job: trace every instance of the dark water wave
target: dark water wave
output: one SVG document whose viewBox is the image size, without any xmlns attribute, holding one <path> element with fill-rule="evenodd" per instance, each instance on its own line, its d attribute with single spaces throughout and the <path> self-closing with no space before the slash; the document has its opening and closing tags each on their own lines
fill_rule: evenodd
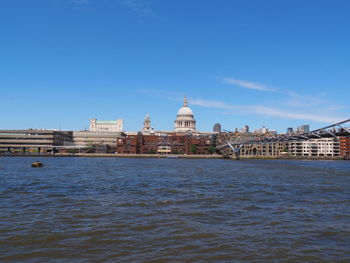
<svg viewBox="0 0 350 263">
<path fill-rule="evenodd" d="M 241 262 L 350 262 L 350 162 L 314 161 L 252 160 L 243 161 L 211 160 L 75 158 L 43 158 L 44 168 L 30 168 L 32 159 L 2 157 L 0 163 L 0 262 Z"/>
</svg>

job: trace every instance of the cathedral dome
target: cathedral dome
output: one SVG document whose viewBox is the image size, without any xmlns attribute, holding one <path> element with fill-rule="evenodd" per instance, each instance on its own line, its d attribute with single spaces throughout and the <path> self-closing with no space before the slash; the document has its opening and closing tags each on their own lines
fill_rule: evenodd
<svg viewBox="0 0 350 263">
<path fill-rule="evenodd" d="M 193 116 L 193 112 L 192 112 L 191 108 L 187 107 L 181 107 L 178 112 L 177 115 L 180 116 Z"/>
<path fill-rule="evenodd" d="M 175 121 L 175 131 L 180 132 L 195 131 L 196 129 L 196 122 L 194 118 L 194 115 L 191 109 L 192 108 L 189 108 L 187 103 L 187 99 L 185 96 L 183 106 L 180 108 L 177 114 L 177 117 Z"/>
</svg>

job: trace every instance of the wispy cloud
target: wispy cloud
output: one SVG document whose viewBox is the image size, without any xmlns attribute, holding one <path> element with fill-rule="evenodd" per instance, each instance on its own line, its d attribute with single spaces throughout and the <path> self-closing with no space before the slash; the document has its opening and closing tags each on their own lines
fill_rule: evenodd
<svg viewBox="0 0 350 263">
<path fill-rule="evenodd" d="M 318 94 L 313 94 L 312 96 L 308 96 L 303 94 L 302 95 L 290 90 L 286 90 L 279 88 L 277 89 L 273 88 L 269 85 L 256 83 L 248 81 L 239 80 L 231 77 L 223 78 L 221 79 L 225 83 L 242 87 L 248 89 L 263 91 L 274 92 L 279 95 L 280 99 L 276 100 L 283 103 L 283 107 L 295 108 L 298 110 L 305 109 L 303 110 L 320 109 L 318 108 L 327 109 L 333 111 L 341 110 L 346 108 L 344 106 L 332 103 L 325 98 L 327 95 L 322 93 Z"/>
<path fill-rule="evenodd" d="M 221 101 L 211 100 L 199 99 L 195 99 L 189 98 L 188 101 L 191 105 L 193 105 L 210 108 L 228 109 L 236 109 L 239 107 L 237 106 L 231 105 Z"/>
<path fill-rule="evenodd" d="M 332 123 L 340 121 L 346 118 L 337 116 L 320 114 L 297 112 L 294 110 L 288 110 L 258 105 L 234 105 L 228 104 L 222 101 L 210 100 L 198 99 L 194 99 L 190 98 L 189 101 L 190 104 L 203 107 L 212 108 L 231 110 L 235 110 L 236 112 L 231 112 L 231 114 L 236 114 L 237 112 L 241 113 L 255 114 L 260 115 L 289 119 L 301 120 L 318 122 L 325 123 Z M 230 112 L 225 112 L 225 114 L 230 114 Z"/>
<path fill-rule="evenodd" d="M 313 96 L 309 96 L 301 95 L 291 91 L 281 91 L 286 97 L 284 104 L 293 107 L 298 107 L 298 108 L 302 107 L 306 107 L 310 108 L 311 107 L 315 107 L 319 105 L 324 105 L 328 104 L 328 102 L 318 94 L 317 94 Z"/>
<path fill-rule="evenodd" d="M 293 110 L 286 110 L 275 108 L 268 107 L 264 106 L 248 106 L 246 110 L 248 112 L 267 116 L 278 117 L 286 119 L 290 119 L 301 120 L 317 122 L 324 123 L 331 123 L 338 122 L 345 119 L 345 117 L 341 117 L 337 116 L 320 114 L 310 113 L 305 113 L 297 112 Z"/>
<path fill-rule="evenodd" d="M 348 109 L 348 107 L 340 105 L 332 105 L 334 106 L 330 106 L 326 109 L 333 111 L 343 110 Z"/>
<path fill-rule="evenodd" d="M 153 15 L 153 11 L 150 6 L 150 1 L 142 0 L 118 0 L 118 2 L 122 5 L 126 7 L 138 15 L 143 16 L 148 16 Z"/>
<path fill-rule="evenodd" d="M 222 78 L 222 82 L 228 84 L 238 86 L 247 89 L 251 89 L 253 90 L 264 91 L 272 92 L 276 91 L 276 90 L 266 85 L 257 83 L 251 82 L 246 81 L 233 78 L 229 77 L 224 77 L 226 78 Z"/>
<path fill-rule="evenodd" d="M 316 110 L 315 107 L 296 107 L 281 107 L 276 106 L 274 107 L 263 105 L 253 105 L 231 104 L 223 101 L 199 98 L 195 98 L 188 96 L 188 101 L 190 105 L 215 109 L 225 110 L 223 114 L 228 115 L 244 114 L 251 115 L 257 115 L 285 119 L 309 121 L 328 124 L 338 122 L 348 118 L 338 113 L 327 108 Z M 181 102 L 183 98 L 184 93 L 180 92 L 171 92 L 162 90 L 150 89 L 137 90 L 139 93 L 161 97 L 172 101 Z M 312 97 L 303 96 L 302 98 L 305 103 L 309 100 L 313 101 Z M 317 99 L 315 99 L 314 105 L 319 108 Z M 301 99 L 297 94 L 293 94 L 297 99 Z"/>
</svg>

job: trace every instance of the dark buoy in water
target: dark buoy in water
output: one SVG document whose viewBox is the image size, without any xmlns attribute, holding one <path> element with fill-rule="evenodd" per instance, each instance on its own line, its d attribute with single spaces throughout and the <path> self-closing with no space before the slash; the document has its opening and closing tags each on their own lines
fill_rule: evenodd
<svg viewBox="0 0 350 263">
<path fill-rule="evenodd" d="M 43 165 L 41 162 L 37 161 L 35 163 L 34 161 L 31 165 L 31 167 L 42 167 Z"/>
</svg>

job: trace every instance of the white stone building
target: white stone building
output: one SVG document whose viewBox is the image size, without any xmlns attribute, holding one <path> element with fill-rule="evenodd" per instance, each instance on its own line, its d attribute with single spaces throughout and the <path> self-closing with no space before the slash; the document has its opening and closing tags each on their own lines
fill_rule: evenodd
<svg viewBox="0 0 350 263">
<path fill-rule="evenodd" d="M 196 120 L 194 119 L 194 115 L 190 107 L 188 107 L 187 99 L 185 95 L 183 106 L 179 109 L 175 122 L 175 131 L 178 132 L 196 131 Z"/>
<path fill-rule="evenodd" d="M 98 120 L 95 118 L 90 120 L 90 131 L 99 132 L 119 132 L 123 131 L 123 119 L 112 120 L 110 121 Z"/>
<path fill-rule="evenodd" d="M 149 114 L 147 114 L 144 120 L 142 131 L 144 133 L 149 133 L 153 131 L 153 129 L 151 125 L 151 122 Z"/>
<path fill-rule="evenodd" d="M 301 141 L 297 141 L 291 142 L 289 144 L 289 152 L 294 155 L 301 156 L 339 156 L 340 152 L 340 147 L 339 140 L 336 138 L 322 138 L 318 139 L 313 139 Z"/>
</svg>

